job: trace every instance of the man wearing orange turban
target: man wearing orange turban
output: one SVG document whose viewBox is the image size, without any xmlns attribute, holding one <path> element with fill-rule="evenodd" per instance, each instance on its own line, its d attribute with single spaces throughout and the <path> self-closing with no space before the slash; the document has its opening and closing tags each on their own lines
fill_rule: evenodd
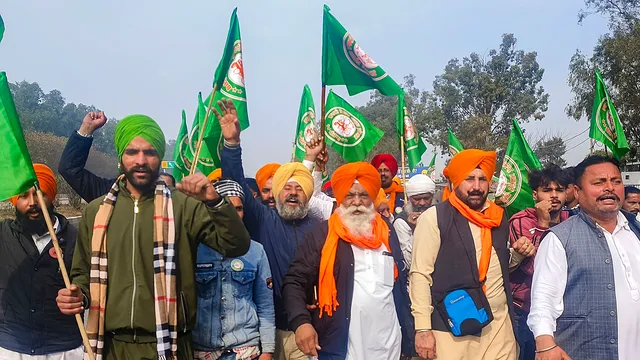
<svg viewBox="0 0 640 360">
<path fill-rule="evenodd" d="M 57 308 L 55 297 L 52 297 L 64 283 L 48 229 L 34 187 L 10 199 L 16 210 L 16 218 L 4 220 L 0 223 L 0 285 L 3 301 L 0 302 L 0 358 L 14 359 L 27 358 L 52 358 L 83 359 L 82 341 L 74 318 L 62 315 Z M 76 240 L 77 229 L 62 215 L 54 212 L 53 202 L 57 193 L 57 185 L 53 171 L 44 164 L 34 164 L 35 173 L 56 234 L 63 252 L 66 268 L 70 271 Z M 49 328 L 55 331 L 42 331 Z"/>
<path fill-rule="evenodd" d="M 406 272 L 402 267 L 403 261 L 402 254 L 396 234 L 375 210 L 374 202 L 381 188 L 381 178 L 376 168 L 364 161 L 342 165 L 334 172 L 331 181 L 335 197 L 340 206 L 327 221 L 318 225 L 306 234 L 286 275 L 283 290 L 290 328 L 295 330 L 295 339 L 298 346 L 306 355 L 322 358 L 329 357 L 355 359 L 399 359 L 401 354 L 413 355 L 413 320 L 410 314 Z M 312 293 L 317 289 L 317 310 L 311 313 L 307 310 L 307 294 Z"/>
<path fill-rule="evenodd" d="M 388 199 L 388 203 L 391 209 L 392 213 L 397 213 L 401 212 L 404 205 L 404 189 L 396 175 L 398 170 L 398 161 L 390 154 L 378 154 L 372 159 L 371 163 L 378 171 L 381 178 L 382 186 Z"/>
<path fill-rule="evenodd" d="M 281 165 L 276 163 L 271 163 L 265 165 L 258 170 L 255 177 L 256 181 L 262 201 L 266 205 L 275 208 L 276 204 L 274 194 L 272 190 L 272 180 L 274 175 Z"/>
<path fill-rule="evenodd" d="M 416 349 L 421 358 L 442 360 L 455 359 L 479 360 L 484 359 L 516 360 L 517 354 L 513 323 L 513 310 L 509 281 L 508 223 L 502 208 L 487 200 L 490 180 L 495 170 L 497 153 L 473 149 L 457 153 L 443 172 L 453 186 L 447 200 L 428 209 L 419 217 L 414 234 L 412 261 L 410 273 L 410 292 L 416 328 Z M 467 304 L 463 311 L 458 307 Z"/>
</svg>

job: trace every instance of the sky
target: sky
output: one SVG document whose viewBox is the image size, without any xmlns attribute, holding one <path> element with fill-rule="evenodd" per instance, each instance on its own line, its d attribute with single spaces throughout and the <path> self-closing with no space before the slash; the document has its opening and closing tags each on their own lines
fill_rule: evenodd
<svg viewBox="0 0 640 360">
<path fill-rule="evenodd" d="M 237 6 L 242 38 L 244 72 L 251 126 L 242 135 L 245 172 L 251 176 L 263 164 L 290 160 L 300 98 L 304 84 L 311 86 L 318 113 L 321 85 L 321 45 L 323 1 L 311 0 L 229 0 L 135 0 L 85 1 L 1 0 L 0 12 L 7 28 L 0 48 L 0 71 L 6 71 L 9 81 L 38 82 L 45 92 L 58 88 L 68 102 L 92 104 L 103 110 L 109 118 L 119 119 L 134 113 L 148 114 L 161 125 L 168 139 L 176 137 L 180 126 L 181 110 L 185 108 L 190 123 L 195 113 L 198 92 L 210 92 L 214 72 L 223 50 L 231 12 Z M 517 49 L 537 52 L 539 65 L 546 70 L 541 84 L 551 97 L 545 120 L 523 124 L 524 131 L 531 135 L 550 133 L 568 138 L 566 159 L 570 165 L 578 162 L 588 153 L 588 121 L 568 119 L 564 111 L 572 96 L 567 81 L 569 60 L 577 49 L 589 55 L 599 36 L 607 32 L 606 19 L 594 14 L 579 25 L 576 17 L 583 4 L 582 0 L 549 0 L 527 1 L 499 0 L 478 1 L 386 0 L 326 0 L 334 15 L 354 37 L 362 48 L 399 83 L 409 73 L 416 75 L 416 86 L 431 91 L 434 78 L 441 73 L 449 59 L 467 57 L 472 51 L 482 55 L 499 46 L 502 33 L 513 33 L 518 40 Z M 349 98 L 343 87 L 332 87 L 354 105 L 365 105 L 368 93 Z M 429 145 L 422 162 L 428 163 L 435 149 Z M 437 167 L 442 168 L 445 158 L 438 156 Z"/>
</svg>

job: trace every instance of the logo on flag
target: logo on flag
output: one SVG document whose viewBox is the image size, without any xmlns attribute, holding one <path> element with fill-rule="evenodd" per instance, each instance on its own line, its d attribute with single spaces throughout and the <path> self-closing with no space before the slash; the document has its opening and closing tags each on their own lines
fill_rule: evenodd
<svg viewBox="0 0 640 360">
<path fill-rule="evenodd" d="M 360 71 L 368 75 L 375 81 L 379 81 L 388 76 L 369 55 L 358 45 L 353 37 L 348 32 L 343 35 L 343 49 L 347 59 L 351 64 L 353 66 Z"/>
<path fill-rule="evenodd" d="M 453 156 L 454 156 L 460 152 L 460 151 L 453 146 L 452 145 L 448 145 L 449 151 L 452 157 Z"/>
<path fill-rule="evenodd" d="M 408 108 L 404 107 L 404 136 L 406 141 L 411 140 L 415 138 L 416 136 L 415 128 L 414 127 L 413 122 L 407 113 L 407 109 Z"/>
<path fill-rule="evenodd" d="M 522 185 L 522 173 L 517 163 L 512 158 L 507 155 L 505 155 L 500 174 L 498 185 L 496 191 L 496 203 L 502 206 L 509 206 L 517 197 L 520 192 Z"/>
<path fill-rule="evenodd" d="M 607 97 L 604 97 L 600 103 L 597 110 L 596 115 L 596 125 L 601 132 L 608 140 L 615 144 L 617 143 L 617 139 L 614 120 L 608 105 Z"/>
<path fill-rule="evenodd" d="M 236 40 L 234 43 L 233 53 L 231 58 L 233 59 L 227 72 L 227 76 L 224 80 L 222 88 L 220 90 L 222 94 L 234 100 L 246 102 L 246 98 L 244 86 L 244 73 L 242 57 L 242 48 L 240 40 Z"/>
<path fill-rule="evenodd" d="M 189 143 L 190 149 L 192 154 L 196 154 L 196 149 L 197 141 L 199 134 L 198 135 L 199 124 L 195 124 L 191 132 L 190 137 L 191 141 Z M 202 154 L 205 153 L 201 151 L 200 156 L 198 163 L 207 167 L 211 167 L 215 166 L 213 158 L 207 157 L 203 157 Z M 183 160 L 185 164 L 189 163 L 189 169 L 191 162 L 187 161 L 185 156 Z M 216 150 L 218 153 L 218 158 L 220 158 L 220 145 Z M 203 142 L 201 146 L 205 146 L 207 145 Z M 211 149 L 208 150 L 211 151 Z"/>
<path fill-rule="evenodd" d="M 326 134 L 331 140 L 344 146 L 355 146 L 359 144 L 366 135 L 365 127 L 361 121 L 346 110 L 338 106 L 327 111 L 327 117 L 330 121 L 329 126 L 326 130 Z"/>
<path fill-rule="evenodd" d="M 301 120 L 305 129 L 299 134 L 296 145 L 300 150 L 305 151 L 305 147 L 308 142 L 310 142 L 317 132 L 315 120 L 315 113 L 313 108 L 309 107 L 305 113 L 302 116 Z"/>
</svg>

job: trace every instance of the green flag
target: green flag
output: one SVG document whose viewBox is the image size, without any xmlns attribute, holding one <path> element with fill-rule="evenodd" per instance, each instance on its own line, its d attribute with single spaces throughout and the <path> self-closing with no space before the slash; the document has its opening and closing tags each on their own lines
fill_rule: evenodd
<svg viewBox="0 0 640 360">
<path fill-rule="evenodd" d="M 431 160 L 429 165 L 426 170 L 426 175 L 432 178 L 433 180 L 435 177 L 435 168 L 436 158 L 436 154 L 434 154 Z"/>
<path fill-rule="evenodd" d="M 199 155 L 197 168 L 206 175 L 220 166 L 220 159 L 218 151 L 211 151 L 212 147 L 215 150 L 219 148 L 219 143 L 203 141 Z M 191 159 L 195 156 L 196 152 L 197 142 L 199 138 L 199 132 L 203 122 L 206 111 L 206 107 L 202 100 L 202 96 L 200 92 L 198 95 L 198 106 L 190 134 L 189 147 L 188 153 L 192 154 Z M 216 122 L 212 117 L 214 115 L 210 115 L 210 120 Z"/>
<path fill-rule="evenodd" d="M 189 148 L 189 134 L 187 126 L 186 115 L 185 111 L 182 109 L 182 121 L 180 129 L 177 137 L 175 146 L 174 150 L 173 159 L 176 165 L 173 175 L 176 180 L 176 182 L 180 182 L 183 177 L 188 174 L 190 170 L 191 160 L 187 156 L 187 151 Z M 193 157 L 191 154 L 191 158 Z"/>
<path fill-rule="evenodd" d="M 453 133 L 450 128 L 447 129 L 448 133 L 448 141 L 449 151 L 451 155 L 451 156 L 455 156 L 458 153 L 464 150 L 463 146 Z"/>
<path fill-rule="evenodd" d="M 305 149 L 306 143 L 312 139 L 317 133 L 317 128 L 315 116 L 315 109 L 311 91 L 308 85 L 305 85 L 300 104 L 298 119 L 296 130 L 295 147 L 295 157 L 302 162 L 306 154 Z"/>
<path fill-rule="evenodd" d="M 323 25 L 322 66 L 322 85 L 345 85 L 350 96 L 369 90 L 377 89 L 384 95 L 390 96 L 403 94 L 403 90 L 374 60 L 365 53 L 355 40 L 330 12 L 330 8 L 326 5 L 324 6 Z"/>
<path fill-rule="evenodd" d="M 497 204 L 506 208 L 507 212 L 510 216 L 526 208 L 533 207 L 535 203 L 532 196 L 532 190 L 528 181 L 528 173 L 532 170 L 542 168 L 541 164 L 537 157 L 528 144 L 516 120 L 513 118 L 513 125 L 501 169 L 495 196 Z"/>
<path fill-rule="evenodd" d="M 363 161 L 368 154 L 385 133 L 376 127 L 364 118 L 359 112 L 343 99 L 337 95 L 332 91 L 330 91 L 326 101 L 325 128 L 326 142 L 348 162 Z"/>
<path fill-rule="evenodd" d="M 629 147 L 624 132 L 613 103 L 610 98 L 604 82 L 598 69 L 596 67 L 595 74 L 596 80 L 594 101 L 593 106 L 590 127 L 589 137 L 606 145 L 612 152 L 615 157 L 619 159 L 629 152 Z"/>
<path fill-rule="evenodd" d="M 234 103 L 241 129 L 244 130 L 249 127 L 243 63 L 242 56 L 242 45 L 240 33 L 240 29 L 236 7 L 231 16 L 228 34 L 222 57 L 215 73 L 213 85 L 216 89 L 213 100 L 213 104 L 212 108 L 216 108 L 220 112 L 217 102 L 223 99 L 229 99 Z M 204 137 L 204 142 L 212 149 L 218 147 L 222 143 L 221 130 L 218 122 L 213 114 L 209 114 L 209 118 L 207 122 Z M 203 120 L 211 94 L 205 99 L 205 109 L 202 118 Z"/>
<path fill-rule="evenodd" d="M 0 42 L 2 41 L 5 29 L 4 23 L 2 18 L 0 15 Z"/>
<path fill-rule="evenodd" d="M 0 168 L 0 200 L 5 200 L 15 195 L 21 194 L 33 186 L 37 180 L 33 167 L 31 158 L 27 148 L 22 129 L 10 90 L 5 72 L 0 72 L 0 132 L 1 136 L 0 149 L 0 157 L 2 161 Z"/>
<path fill-rule="evenodd" d="M 418 163 L 420 163 L 422 155 L 426 152 L 426 146 L 416 130 L 412 118 L 411 118 L 404 100 L 404 93 L 398 97 L 397 120 L 396 125 L 398 136 L 404 136 L 404 147 L 408 160 L 410 169 L 414 169 Z"/>
</svg>

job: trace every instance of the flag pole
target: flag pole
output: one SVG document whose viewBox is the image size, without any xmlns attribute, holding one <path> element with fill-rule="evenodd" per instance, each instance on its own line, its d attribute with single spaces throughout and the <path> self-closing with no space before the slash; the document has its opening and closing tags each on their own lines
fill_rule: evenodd
<svg viewBox="0 0 640 360">
<path fill-rule="evenodd" d="M 324 148 L 325 144 L 325 132 L 326 126 L 325 122 L 326 100 L 326 86 L 323 82 L 322 86 L 321 97 L 321 118 L 320 131 L 320 135 L 322 139 L 322 145 Z"/>
<path fill-rule="evenodd" d="M 197 167 L 198 162 L 203 140 L 204 134 L 204 130 L 206 127 L 208 120 L 210 112 L 211 113 L 213 101 L 214 96 L 217 89 L 217 84 L 214 84 L 213 89 L 210 96 L 205 117 L 201 126 L 199 130 L 199 137 L 196 146 L 196 150 L 193 161 L 190 168 L 189 175 L 194 174 Z"/>
<path fill-rule="evenodd" d="M 43 197 L 43 193 L 36 182 L 35 187 L 39 204 L 48 229 L 55 252 L 58 263 L 66 288 L 69 289 L 71 284 L 63 258 L 63 255 L 52 223 L 50 214 Z M 76 314 L 75 317 L 86 351 L 90 360 L 96 360 L 86 332 L 81 314 Z"/>
<path fill-rule="evenodd" d="M 404 136 L 405 135 L 401 136 L 400 144 L 401 150 L 401 164 L 402 168 L 401 173 L 402 185 L 404 186 L 406 182 L 405 169 L 405 150 L 404 152 L 405 145 L 405 141 Z M 407 200 L 407 196 L 406 192 L 403 192 L 404 196 L 404 201 L 406 205 Z"/>
</svg>

